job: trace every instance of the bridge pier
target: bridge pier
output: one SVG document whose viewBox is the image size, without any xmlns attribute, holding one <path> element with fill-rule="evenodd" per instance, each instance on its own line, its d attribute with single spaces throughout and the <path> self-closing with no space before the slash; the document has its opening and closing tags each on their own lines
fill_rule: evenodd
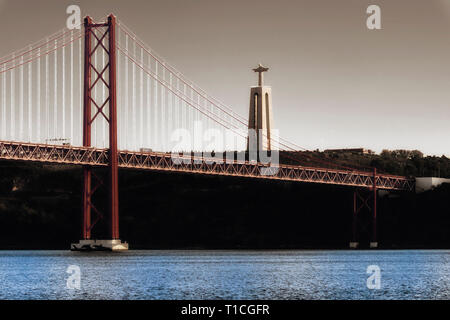
<svg viewBox="0 0 450 320">
<path fill-rule="evenodd" d="M 370 233 L 369 238 L 369 248 L 373 249 L 378 248 L 377 233 L 377 189 L 376 182 L 377 180 L 376 169 L 374 169 L 373 182 L 371 189 L 367 191 L 356 187 L 353 192 L 353 201 L 352 224 L 352 239 L 349 244 L 349 248 L 354 249 L 360 248 L 360 233 L 363 232 Z M 368 230 L 370 225 L 371 227 L 370 231 Z M 366 216 L 363 216 L 364 212 Z"/>
<path fill-rule="evenodd" d="M 81 240 L 77 243 L 71 243 L 71 251 L 128 251 L 128 243 L 122 241 L 118 239 L 119 240 Z"/>
<path fill-rule="evenodd" d="M 370 248 L 378 248 L 377 233 L 377 194 L 378 196 L 377 188 L 377 181 L 376 168 L 374 168 L 373 182 L 372 193 L 373 191 L 373 196 L 372 217 L 372 236 L 371 241 L 369 245 Z"/>
<path fill-rule="evenodd" d="M 377 192 L 367 192 L 366 190 L 358 189 L 353 190 L 352 231 L 352 237 L 348 247 L 355 250 L 361 246 L 361 241 L 364 241 L 367 247 L 367 240 L 369 240 L 369 248 L 377 248 L 378 244 L 376 236 L 377 223 L 376 218 L 376 212 Z M 365 236 L 361 237 L 362 232 Z"/>
</svg>

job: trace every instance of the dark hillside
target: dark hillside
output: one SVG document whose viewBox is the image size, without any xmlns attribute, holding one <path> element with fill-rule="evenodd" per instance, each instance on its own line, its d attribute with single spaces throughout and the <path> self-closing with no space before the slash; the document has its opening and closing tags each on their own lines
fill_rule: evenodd
<svg viewBox="0 0 450 320">
<path fill-rule="evenodd" d="M 129 242 L 132 248 L 346 248 L 351 236 L 351 221 L 352 193 L 350 188 L 345 188 L 299 183 L 178 174 L 122 170 L 120 174 L 120 222 L 121 238 Z M 79 240 L 81 213 L 81 168 L 1 161 L 0 166 L 0 248 L 38 248 L 67 249 L 70 241 Z M 379 200 L 379 242 L 382 247 L 405 247 L 450 248 L 450 185 L 443 185 L 436 190 L 417 195 L 413 194 L 392 194 Z M 347 161 L 357 161 L 378 164 L 381 170 L 393 169 L 393 173 L 404 174 L 423 171 L 425 175 L 430 175 L 438 169 L 442 175 L 450 176 L 447 158 L 408 158 L 393 160 L 392 155 L 376 156 L 349 155 Z M 104 198 L 100 191 L 98 199 Z"/>
</svg>

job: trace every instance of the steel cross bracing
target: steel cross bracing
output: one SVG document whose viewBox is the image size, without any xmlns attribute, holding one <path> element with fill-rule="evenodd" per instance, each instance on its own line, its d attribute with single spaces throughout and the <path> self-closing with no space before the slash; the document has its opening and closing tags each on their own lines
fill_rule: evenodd
<svg viewBox="0 0 450 320">
<path fill-rule="evenodd" d="M 100 185 L 106 186 L 109 197 L 108 202 L 109 230 L 111 239 L 119 239 L 118 173 L 117 126 L 117 102 L 116 79 L 116 42 L 115 38 L 116 18 L 110 14 L 107 23 L 95 24 L 89 16 L 85 18 L 84 93 L 83 143 L 83 147 L 91 147 L 92 125 L 99 115 L 103 116 L 109 128 L 109 148 L 105 151 L 108 156 L 104 158 L 109 169 L 107 185 L 93 173 L 90 164 L 83 167 L 84 175 L 83 198 L 83 228 L 82 235 L 83 239 L 90 239 L 93 226 L 104 216 L 95 206 L 92 200 L 92 195 Z M 95 54 L 98 49 L 107 55 L 108 61 L 99 66 L 95 62 Z M 94 90 L 102 85 L 106 86 L 107 95 L 98 98 Z M 92 221 L 91 210 L 97 214 L 94 221 Z M 92 176 L 94 176 L 96 184 L 92 186 Z M 95 108 L 92 116 L 92 104 Z M 109 112 L 104 112 L 107 105 Z M 97 74 L 93 76 L 92 70 Z"/>
<path fill-rule="evenodd" d="M 369 188 L 374 188 L 374 175 L 368 172 L 287 165 L 273 166 L 278 169 L 275 175 L 263 175 L 261 169 L 269 167 L 266 165 L 244 161 L 229 161 L 223 164 L 213 163 L 216 159 L 188 156 L 180 156 L 179 159 L 184 161 L 173 161 L 170 153 L 144 152 L 118 151 L 118 163 L 120 168 L 129 168 L 146 170 L 184 172 L 200 174 L 247 177 L 265 179 L 306 182 Z M 80 165 L 105 166 L 109 165 L 109 154 L 108 149 L 97 149 L 95 148 L 10 142 L 2 141 L 0 145 L 0 158 L 4 159 Z M 387 190 L 413 191 L 415 187 L 415 179 L 394 175 L 376 174 L 376 188 Z"/>
</svg>

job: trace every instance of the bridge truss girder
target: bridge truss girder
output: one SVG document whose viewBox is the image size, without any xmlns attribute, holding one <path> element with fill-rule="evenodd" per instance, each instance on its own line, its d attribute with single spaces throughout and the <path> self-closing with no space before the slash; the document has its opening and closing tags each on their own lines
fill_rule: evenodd
<svg viewBox="0 0 450 320">
<path fill-rule="evenodd" d="M 188 155 L 179 157 L 180 164 L 173 162 L 171 153 L 118 151 L 118 167 L 143 170 L 165 171 L 242 177 L 327 184 L 372 189 L 375 183 L 377 190 L 414 191 L 415 185 L 414 179 L 400 176 L 380 174 L 375 174 L 368 172 L 285 165 L 278 165 L 276 175 L 262 175 L 263 170 L 268 166 L 247 161 L 235 161 L 225 162 L 221 164 L 213 163 L 214 159 L 202 158 Z M 92 167 L 104 167 L 109 165 L 110 154 L 108 149 L 98 149 L 90 147 L 81 147 L 10 142 L 0 142 L 0 158 L 4 159 L 91 166 Z"/>
</svg>

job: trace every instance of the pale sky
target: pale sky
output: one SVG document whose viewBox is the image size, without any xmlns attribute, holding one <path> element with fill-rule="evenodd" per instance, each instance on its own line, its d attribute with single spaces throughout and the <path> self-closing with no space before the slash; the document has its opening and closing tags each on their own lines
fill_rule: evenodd
<svg viewBox="0 0 450 320">
<path fill-rule="evenodd" d="M 252 0 L 178 0 L 136 1 L 101 0 L 79 1 L 47 0 L 34 1 L 20 0 L 0 0 L 0 57 L 10 53 L 65 27 L 67 5 L 79 4 L 83 14 L 99 18 L 113 12 L 143 40 L 197 84 L 244 116 L 248 114 L 249 87 L 256 84 L 257 76 L 250 70 L 260 62 L 271 68 L 265 76 L 265 83 L 272 86 L 274 126 L 279 129 L 280 135 L 308 149 L 363 147 L 379 152 L 383 149 L 418 149 L 429 155 L 450 155 L 450 0 L 398 0 L 394 1 L 334 0 L 286 1 Z M 380 5 L 382 30 L 367 30 L 366 25 L 366 9 L 370 3 Z"/>
</svg>

